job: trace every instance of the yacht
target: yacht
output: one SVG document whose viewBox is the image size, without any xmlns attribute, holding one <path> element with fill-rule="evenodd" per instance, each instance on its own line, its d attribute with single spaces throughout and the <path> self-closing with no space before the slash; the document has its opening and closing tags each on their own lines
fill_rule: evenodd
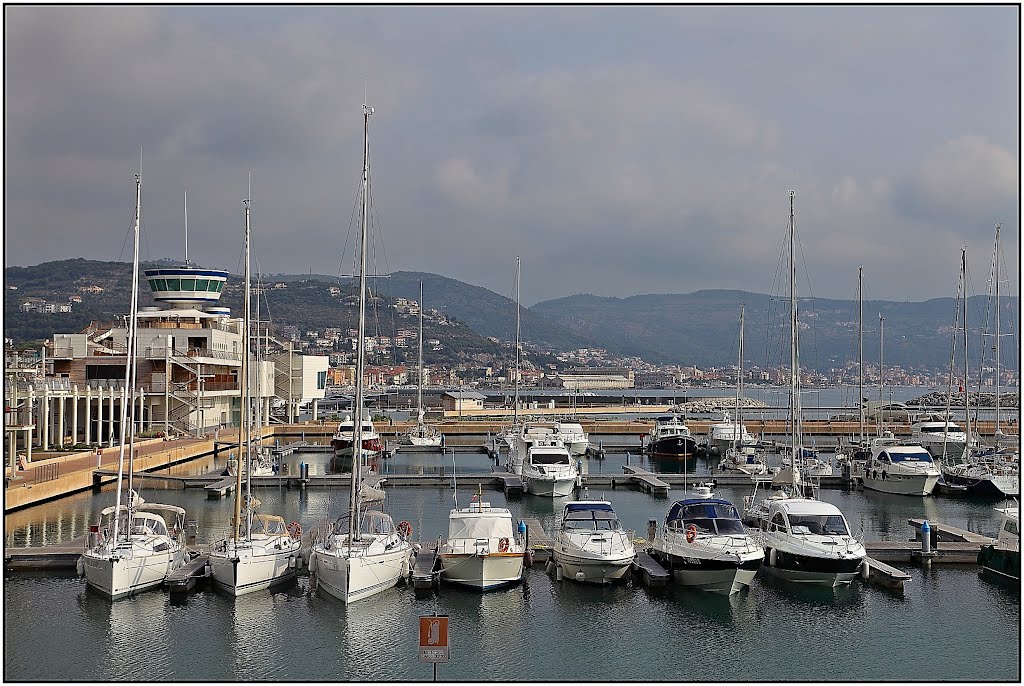
<svg viewBox="0 0 1024 686">
<path fill-rule="evenodd" d="M 731 595 L 749 586 L 764 558 L 764 552 L 761 546 L 747 534 L 736 508 L 726 500 L 714 497 L 709 486 L 696 487 L 693 497 L 677 501 L 669 508 L 662 530 L 653 543 L 651 554 L 670 570 L 674 579 L 682 584 L 710 592 Z"/>
<path fill-rule="evenodd" d="M 564 576 L 582 582 L 605 584 L 624 578 L 636 554 L 632 541 L 634 531 L 624 530 L 610 503 L 606 501 L 581 500 L 568 502 L 564 507 L 553 550 L 554 563 L 561 568 Z"/>
<path fill-rule="evenodd" d="M 992 575 L 997 578 L 1019 584 L 1021 567 L 1019 540 L 1019 506 L 1016 502 L 1012 505 L 995 509 L 1000 518 L 1000 528 L 997 540 L 993 545 L 983 546 L 979 552 L 978 561 L 982 568 L 981 572 Z"/>
<path fill-rule="evenodd" d="M 928 451 L 919 445 L 908 444 L 896 439 L 890 434 L 873 440 L 871 444 L 871 457 L 865 462 L 862 480 L 863 488 L 894 494 L 924 496 L 932 493 L 942 474 L 933 461 Z"/>
<path fill-rule="evenodd" d="M 765 570 L 772 575 L 792 582 L 832 586 L 848 584 L 861 572 L 866 554 L 863 544 L 851 535 L 846 519 L 836 506 L 819 500 L 796 497 L 770 499 L 767 504 L 767 522 L 763 524 L 760 534 L 765 550 Z"/>
<path fill-rule="evenodd" d="M 381 511 L 369 510 L 361 512 L 354 528 L 350 513 L 343 514 L 337 519 L 328 535 L 313 544 L 310 562 L 310 573 L 316 576 L 316 586 L 348 604 L 392 588 L 410 573 L 413 550 L 407 538 L 412 528 L 404 521 L 396 527 L 391 516 Z"/>
<path fill-rule="evenodd" d="M 706 444 L 711 455 L 724 455 L 729 448 L 736 444 L 741 447 L 747 446 L 756 443 L 756 439 L 747 430 L 744 424 L 732 420 L 731 414 L 727 411 L 723 411 L 722 421 L 708 426 L 706 437 Z"/>
<path fill-rule="evenodd" d="M 658 417 L 649 435 L 649 450 L 654 454 L 680 457 L 684 459 L 695 457 L 697 453 L 697 444 L 685 422 L 674 415 Z"/>
<path fill-rule="evenodd" d="M 183 538 L 185 510 L 171 505 L 141 503 L 141 498 L 132 492 L 128 505 L 110 506 L 101 511 L 101 523 L 91 527 L 89 544 L 82 557 L 83 570 L 88 586 L 114 600 L 161 585 L 167 575 L 184 565 L 188 560 Z M 167 516 L 172 520 L 171 530 L 167 525 Z"/>
<path fill-rule="evenodd" d="M 574 422 L 555 422 L 554 427 L 554 433 L 563 443 L 571 456 L 575 457 L 585 455 L 589 446 L 589 438 L 587 434 L 580 423 Z"/>
<path fill-rule="evenodd" d="M 380 436 L 375 430 L 368 410 L 364 409 L 362 423 L 360 428 L 361 438 L 361 452 L 365 460 L 379 455 L 383 449 L 383 445 Z M 351 458 L 353 453 L 353 436 L 355 425 L 351 415 L 345 415 L 331 441 L 330 445 L 334 449 L 336 457 L 344 457 Z"/>
<path fill-rule="evenodd" d="M 555 497 L 568 496 L 572 494 L 579 478 L 579 471 L 568 450 L 556 438 L 546 442 L 535 443 L 527 449 L 526 458 L 523 463 L 521 475 L 526 484 L 528 492 L 536 496 Z"/>
<path fill-rule="evenodd" d="M 218 587 L 235 596 L 242 595 L 292 581 L 301 563 L 301 529 L 296 522 L 286 526 L 283 518 L 277 515 L 255 514 L 250 511 L 237 537 L 230 537 L 215 544 L 210 556 L 213 578 Z"/>
<path fill-rule="evenodd" d="M 830 461 L 823 460 L 816 449 L 804 447 L 799 451 L 801 458 L 798 466 L 800 473 L 803 477 L 808 479 L 817 477 L 832 476 L 834 473 L 834 468 Z M 791 462 L 789 456 L 784 456 L 781 462 L 783 467 L 790 466 Z"/>
<path fill-rule="evenodd" d="M 768 465 L 753 446 L 728 447 L 719 463 L 719 470 L 737 471 L 750 475 L 768 474 L 769 470 Z"/>
<path fill-rule="evenodd" d="M 919 444 L 927 450 L 934 458 L 942 459 L 952 456 L 962 455 L 968 444 L 967 436 L 961 427 L 949 420 L 943 420 L 929 413 L 926 417 L 917 416 L 911 427 L 911 441 Z"/>
<path fill-rule="evenodd" d="M 449 516 L 448 539 L 439 545 L 438 553 L 441 561 L 441 576 L 443 580 L 485 591 L 516 584 L 521 581 L 524 569 L 525 546 L 516 536 L 511 513 L 508 509 L 492 507 L 490 503 L 481 501 L 479 495 L 474 495 L 469 507 L 452 509 Z"/>
</svg>

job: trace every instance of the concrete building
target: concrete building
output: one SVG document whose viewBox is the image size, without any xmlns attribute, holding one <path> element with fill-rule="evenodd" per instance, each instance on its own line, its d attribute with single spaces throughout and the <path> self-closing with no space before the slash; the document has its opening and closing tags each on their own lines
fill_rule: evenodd
<svg viewBox="0 0 1024 686">
<path fill-rule="evenodd" d="M 442 408 L 446 411 L 460 412 L 466 410 L 482 409 L 486 396 L 480 393 L 469 391 L 447 391 L 441 395 Z"/>
</svg>

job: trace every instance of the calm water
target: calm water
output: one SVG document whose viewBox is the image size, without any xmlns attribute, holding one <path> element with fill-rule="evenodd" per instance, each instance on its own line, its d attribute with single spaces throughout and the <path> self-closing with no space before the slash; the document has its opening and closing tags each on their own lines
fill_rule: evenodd
<svg viewBox="0 0 1024 686">
<path fill-rule="evenodd" d="M 937 566 L 930 570 L 906 567 L 913 578 L 902 596 L 861 583 L 835 590 L 800 589 L 759 574 L 749 591 L 729 599 L 674 587 L 652 590 L 630 583 L 605 589 L 555 581 L 536 566 L 520 587 L 484 595 L 450 588 L 419 598 L 404 586 L 347 607 L 324 593 L 310 594 L 307 576 L 283 591 L 257 593 L 235 600 L 208 589 L 173 604 L 164 590 L 113 603 L 87 591 L 84 582 L 72 574 L 6 573 L 4 586 L 5 678 L 17 680 L 118 679 L 153 680 L 431 680 L 431 666 L 416 661 L 416 616 L 436 611 L 451 616 L 451 662 L 438 666 L 438 679 L 603 681 L 812 680 L 1020 680 L 1020 594 L 980 579 L 975 566 Z M 905 540 L 912 534 L 906 520 L 919 515 L 994 536 L 997 526 L 990 503 L 824 490 L 821 497 L 842 507 L 855 531 L 871 539 Z M 82 494 L 5 517 L 6 546 L 53 543 L 79 536 L 114 495 L 109 491 L 98 495 Z M 432 540 L 445 531 L 453 496 L 448 488 L 392 488 L 388 496 L 389 512 L 414 524 L 414 539 Z M 340 514 L 347 505 L 347 489 L 286 490 L 274 487 L 257 491 L 264 509 L 309 526 Z M 231 500 L 207 500 L 201 490 L 155 490 L 146 485 L 145 498 L 182 505 L 199 525 L 200 541 L 216 540 L 226 534 Z M 662 520 L 670 501 L 621 488 L 589 494 L 610 499 L 626 526 L 645 533 L 648 519 Z M 501 492 L 483 491 L 494 506 L 508 506 L 516 517 L 537 517 L 551 530 L 561 505 L 529 495 L 507 503 Z M 398 456 L 386 466 L 395 471 L 440 463 L 437 455 Z M 485 455 L 458 455 L 459 471 L 489 471 Z M 613 456 L 589 469 L 620 472 L 625 456 Z M 180 472 L 206 472 L 214 465 L 209 459 L 175 468 Z M 328 467 L 327 456 L 303 455 L 314 472 Z M 717 493 L 738 503 L 747 491 L 721 488 Z M 473 489 L 463 486 L 458 492 L 464 505 Z"/>
</svg>

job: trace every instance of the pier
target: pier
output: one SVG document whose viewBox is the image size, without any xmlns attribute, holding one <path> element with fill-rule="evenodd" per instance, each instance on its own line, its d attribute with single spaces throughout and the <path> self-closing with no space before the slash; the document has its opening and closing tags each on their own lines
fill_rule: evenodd
<svg viewBox="0 0 1024 686">
<path fill-rule="evenodd" d="M 634 481 L 643 492 L 658 496 L 667 496 L 670 489 L 670 485 L 659 477 L 659 475 L 642 468 L 628 465 L 623 465 L 623 472 L 632 476 Z"/>
</svg>

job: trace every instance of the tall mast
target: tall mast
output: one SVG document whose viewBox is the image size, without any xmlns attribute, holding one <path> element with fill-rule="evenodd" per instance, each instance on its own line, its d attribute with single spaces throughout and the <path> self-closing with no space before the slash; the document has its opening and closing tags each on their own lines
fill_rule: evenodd
<svg viewBox="0 0 1024 686">
<path fill-rule="evenodd" d="M 518 420 L 519 388 L 520 364 L 520 280 L 521 276 L 520 265 L 520 257 L 517 255 L 516 283 L 515 352 L 514 405 L 513 420 L 513 426 Z"/>
<path fill-rule="evenodd" d="M 366 255 L 368 196 L 368 120 L 374 109 L 363 103 L 364 123 L 364 149 L 361 208 L 359 292 L 359 312 L 358 325 L 355 405 L 353 429 L 353 455 L 349 533 L 349 557 L 352 551 L 351 542 L 359 539 L 359 481 L 361 473 L 362 451 L 362 425 L 364 388 L 363 375 L 365 360 L 364 344 L 366 309 Z"/>
<path fill-rule="evenodd" d="M 996 223 L 995 228 L 995 445 L 998 446 L 999 442 L 999 229 L 1000 225 Z"/>
<path fill-rule="evenodd" d="M 858 338 L 859 344 L 859 361 L 858 365 L 859 373 L 859 391 L 858 395 L 859 415 L 859 441 L 862 447 L 864 443 L 864 426 L 865 422 L 864 403 L 864 365 L 863 342 L 863 265 L 858 270 L 858 300 L 859 322 L 859 334 Z"/>
<path fill-rule="evenodd" d="M 419 327 L 418 331 L 419 355 L 417 398 L 418 422 L 422 423 L 423 417 L 422 400 L 423 356 L 423 283 L 421 279 L 419 283 Z"/>
<path fill-rule="evenodd" d="M 185 265 L 190 265 L 188 254 L 188 230 L 187 207 L 187 188 L 184 191 L 184 261 Z"/>
<path fill-rule="evenodd" d="M 963 320 L 964 334 L 963 338 L 964 350 L 964 382 L 965 428 L 965 447 L 964 451 L 965 455 L 969 455 L 971 430 L 970 419 L 968 373 L 968 335 L 967 312 L 967 270 L 966 245 L 962 248 L 961 271 L 961 281 L 963 285 Z"/>
<path fill-rule="evenodd" d="M 735 450 L 742 436 L 743 427 L 741 409 L 741 400 L 743 389 L 743 369 L 744 339 L 744 316 L 745 304 L 741 303 L 741 309 L 739 321 L 738 366 L 738 377 L 735 413 L 735 423 L 733 427 L 733 449 Z"/>
<path fill-rule="evenodd" d="M 801 433 L 802 427 L 801 416 L 802 412 L 799 393 L 799 368 L 798 339 L 799 323 L 798 318 L 795 250 L 795 224 L 794 203 L 795 191 L 790 190 L 790 242 L 789 261 L 791 348 L 790 409 L 792 420 L 791 463 L 793 486 L 796 492 L 800 492 L 798 469 L 798 462 L 801 456 Z"/>
<path fill-rule="evenodd" d="M 249 372 L 250 342 L 249 338 L 250 330 L 250 201 L 248 196 L 243 202 L 245 222 L 244 241 L 245 258 L 244 267 L 244 288 L 242 342 L 242 355 L 240 375 L 240 412 L 239 455 L 236 473 L 233 526 L 233 536 L 237 545 L 242 523 L 241 517 L 242 479 L 243 465 L 249 475 L 252 471 L 251 458 L 249 453 L 250 443 Z M 248 539 L 250 532 L 246 531 L 244 536 Z"/>
<path fill-rule="evenodd" d="M 129 405 L 133 405 L 134 395 L 131 391 L 135 382 L 135 364 L 137 311 L 138 297 L 139 249 L 141 211 L 141 151 L 140 154 L 140 173 L 135 175 L 136 187 L 136 208 L 133 237 L 132 291 L 127 333 L 125 384 L 122 395 L 118 473 L 114 520 L 111 540 L 118 541 L 121 502 L 125 455 L 126 447 L 128 452 L 128 474 L 127 489 L 130 494 L 133 487 L 132 473 L 133 469 L 132 450 L 133 446 L 132 439 L 134 434 L 129 425 Z M 135 500 L 129 494 L 127 504 L 129 511 L 128 523 L 130 527 L 131 515 Z M 125 529 L 126 536 L 130 529 Z"/>
<path fill-rule="evenodd" d="M 883 388 L 884 384 L 884 317 L 879 313 L 880 338 L 879 339 L 879 403 L 878 412 L 876 416 L 876 435 L 881 438 L 882 432 L 884 408 Z"/>
</svg>

